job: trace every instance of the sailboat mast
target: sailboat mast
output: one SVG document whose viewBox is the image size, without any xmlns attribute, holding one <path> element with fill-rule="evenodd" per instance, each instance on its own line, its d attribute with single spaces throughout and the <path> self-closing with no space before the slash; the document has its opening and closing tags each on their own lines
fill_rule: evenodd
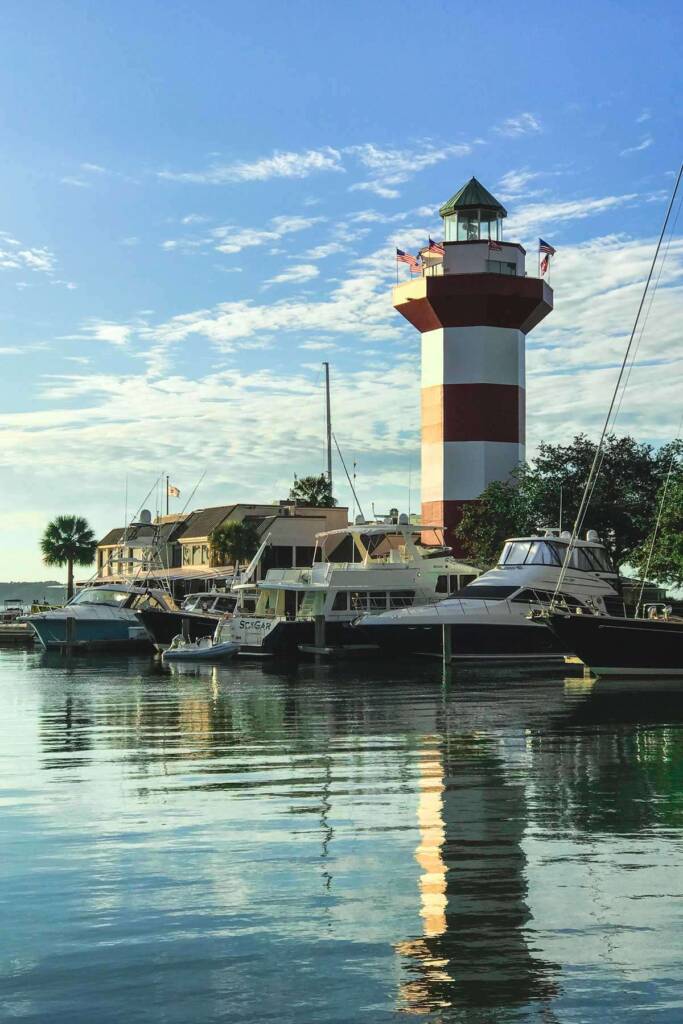
<svg viewBox="0 0 683 1024">
<path fill-rule="evenodd" d="M 327 461 L 327 478 L 330 485 L 330 495 L 332 492 L 332 438 L 331 415 L 330 388 L 329 362 L 324 361 L 323 365 L 325 369 L 326 416 Z"/>
</svg>

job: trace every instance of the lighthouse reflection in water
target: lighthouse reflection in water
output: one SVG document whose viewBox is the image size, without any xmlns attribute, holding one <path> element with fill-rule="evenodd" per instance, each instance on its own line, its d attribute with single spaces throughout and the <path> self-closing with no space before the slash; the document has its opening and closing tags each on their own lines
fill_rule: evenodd
<svg viewBox="0 0 683 1024">
<path fill-rule="evenodd" d="M 445 681 L 432 660 L 393 666 L 302 665 L 288 673 L 252 663 L 168 673 L 149 660 L 87 660 L 4 652 L 0 658 L 0 711 L 4 725 L 1 814 L 5 913 L 11 924 L 0 937 L 0 1006 L 3 1020 L 218 1022 L 390 1022 L 413 1016 L 438 1024 L 643 1020 L 677 1023 L 683 1011 L 679 874 L 683 854 L 683 713 L 679 691 L 636 693 L 551 674 L 468 669 Z"/>
</svg>

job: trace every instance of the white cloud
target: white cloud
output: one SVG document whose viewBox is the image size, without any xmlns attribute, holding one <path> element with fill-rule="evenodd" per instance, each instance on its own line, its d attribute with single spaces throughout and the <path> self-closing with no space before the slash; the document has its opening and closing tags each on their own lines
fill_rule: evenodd
<svg viewBox="0 0 683 1024">
<path fill-rule="evenodd" d="M 528 196 L 529 194 L 527 187 L 530 183 L 540 178 L 546 179 L 548 176 L 548 171 L 532 171 L 527 168 L 510 170 L 500 178 L 498 198 L 505 200 L 517 198 L 524 193 Z"/>
<path fill-rule="evenodd" d="M 316 260 L 324 259 L 331 255 L 344 251 L 347 248 L 339 242 L 329 242 L 329 243 L 318 245 L 307 251 L 305 255 L 307 259 Z"/>
<path fill-rule="evenodd" d="M 644 151 L 653 145 L 654 139 L 650 136 L 648 136 L 643 138 L 639 144 L 624 149 L 620 151 L 620 156 L 624 156 L 633 153 Z"/>
<path fill-rule="evenodd" d="M 466 143 L 452 144 L 440 146 L 427 142 L 417 147 L 403 149 L 393 148 L 384 149 L 374 144 L 370 143 L 348 147 L 346 152 L 356 157 L 363 166 L 370 171 L 372 176 L 369 180 L 350 185 L 350 191 L 370 191 L 382 198 L 396 198 L 401 194 L 396 186 L 404 184 L 425 168 L 450 158 L 467 155 L 472 152 L 472 144 Z"/>
<path fill-rule="evenodd" d="M 181 223 L 185 225 L 190 225 L 197 224 L 206 223 L 211 219 L 207 217 L 202 215 L 192 213 L 185 216 L 181 218 Z"/>
<path fill-rule="evenodd" d="M 60 183 L 78 188 L 92 188 L 91 183 L 75 176 L 65 176 L 60 179 Z"/>
<path fill-rule="evenodd" d="M 637 116 L 636 123 L 644 123 L 651 119 L 652 115 L 650 109 L 644 109 L 638 117 Z"/>
<path fill-rule="evenodd" d="M 107 174 L 106 168 L 100 165 L 93 163 L 86 163 L 88 162 L 80 164 L 81 170 L 82 170 L 88 173 L 101 174 Z"/>
<path fill-rule="evenodd" d="M 549 202 L 537 202 L 516 207 L 505 223 L 506 238 L 517 239 L 527 238 L 540 230 L 549 235 L 555 224 L 587 218 L 633 201 L 639 198 L 636 193 L 622 195 Z"/>
<path fill-rule="evenodd" d="M 523 135 L 540 133 L 543 130 L 541 124 L 534 114 L 528 112 L 524 112 L 514 117 L 510 117 L 494 129 L 498 133 L 507 137 L 514 137 Z"/>
<path fill-rule="evenodd" d="M 215 165 L 204 171 L 183 172 L 161 171 L 158 176 L 165 179 L 189 183 L 217 185 L 251 181 L 265 181 L 275 178 L 305 178 L 315 173 L 326 171 L 343 172 L 340 152 L 329 146 L 318 150 L 309 150 L 302 152 L 276 152 L 271 155 L 252 162 L 244 161 Z"/>
<path fill-rule="evenodd" d="M 312 264 L 299 264 L 291 267 L 279 274 L 269 279 L 267 283 L 271 284 L 292 282 L 299 283 L 313 279 L 319 275 L 319 268 Z"/>
<path fill-rule="evenodd" d="M 22 348 L 15 346 L 2 346 L 0 349 L 0 356 L 5 355 L 17 355 L 22 354 Z"/>
<path fill-rule="evenodd" d="M 324 220 L 322 217 L 305 217 L 298 215 L 281 215 L 273 218 L 265 229 L 245 228 L 234 225 L 224 225 L 212 229 L 207 236 L 170 239 L 161 243 L 161 247 L 168 251 L 178 250 L 185 253 L 210 248 L 225 254 L 235 254 L 247 248 L 255 247 L 278 241 L 286 235 L 306 230 Z"/>
<path fill-rule="evenodd" d="M 298 348 L 305 350 L 318 351 L 337 349 L 339 347 L 332 342 L 326 341 L 310 341 L 299 344 Z"/>
<path fill-rule="evenodd" d="M 22 243 L 17 240 L 6 235 L 0 235 L 0 242 L 10 246 L 10 248 L 0 248 L 0 269 L 11 270 L 15 269 L 35 271 L 45 273 L 49 275 L 53 273 L 56 266 L 56 257 L 47 247 L 22 247 Z"/>
<path fill-rule="evenodd" d="M 117 346 L 125 346 L 130 338 L 132 328 L 128 325 L 104 321 L 93 321 L 84 325 L 85 337 L 92 340 L 104 342 Z"/>
</svg>

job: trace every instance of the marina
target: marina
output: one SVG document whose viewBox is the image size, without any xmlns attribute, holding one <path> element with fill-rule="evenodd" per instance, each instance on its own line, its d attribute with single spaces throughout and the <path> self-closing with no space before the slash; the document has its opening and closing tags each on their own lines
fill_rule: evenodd
<svg viewBox="0 0 683 1024">
<path fill-rule="evenodd" d="M 0 1024 L 654 1024 L 683 1021 L 683 347 L 683 168 L 680 151 L 681 5 L 577 4 L 477 9 L 451 5 L 161 3 L 8 3 L 3 10 L 3 117 L 0 382 L 0 867 Z"/>
</svg>

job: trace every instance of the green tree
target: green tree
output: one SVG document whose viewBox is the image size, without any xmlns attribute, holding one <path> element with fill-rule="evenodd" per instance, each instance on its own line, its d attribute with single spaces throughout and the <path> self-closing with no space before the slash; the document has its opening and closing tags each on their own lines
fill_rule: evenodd
<svg viewBox="0 0 683 1024">
<path fill-rule="evenodd" d="M 596 451 L 596 445 L 584 435 L 577 435 L 569 445 L 541 443 L 531 464 L 521 467 L 516 477 L 503 484 L 494 483 L 484 491 L 477 504 L 466 509 L 456 533 L 466 551 L 479 565 L 490 565 L 494 561 L 506 536 L 523 534 L 559 525 L 560 497 L 562 501 L 562 527 L 569 530 L 573 527 L 583 491 Z M 610 435 L 605 440 L 599 472 L 583 525 L 585 530 L 596 529 L 617 566 L 630 561 L 651 530 L 656 517 L 657 497 L 672 459 L 682 449 L 679 441 L 656 450 L 650 445 L 637 442 L 633 438 Z"/>
<path fill-rule="evenodd" d="M 288 497 L 302 507 L 333 507 L 338 504 L 332 493 L 332 486 L 324 473 L 318 476 L 308 476 L 299 478 L 295 476 L 293 484 Z"/>
<path fill-rule="evenodd" d="M 44 563 L 49 566 L 67 566 L 67 600 L 73 596 L 73 565 L 90 565 L 94 560 L 97 547 L 97 539 L 84 517 L 69 515 L 59 515 L 47 525 L 40 542 Z"/>
<path fill-rule="evenodd" d="M 524 535 L 535 530 L 528 504 L 526 488 L 519 478 L 507 482 L 494 480 L 485 490 L 478 501 L 466 506 L 461 520 L 455 532 L 467 555 L 471 557 L 480 568 L 488 568 L 494 565 L 507 537 Z"/>
<path fill-rule="evenodd" d="M 650 534 L 632 556 L 631 562 L 642 577 L 646 576 L 664 586 L 683 587 L 683 466 L 671 479 L 667 488 L 658 529 L 653 544 L 654 522 Z"/>
<path fill-rule="evenodd" d="M 236 570 L 239 564 L 251 559 L 258 549 L 260 539 L 257 528 L 251 521 L 227 521 L 214 530 L 209 538 L 211 550 L 211 564 L 223 566 L 230 564 L 234 565 Z"/>
</svg>

